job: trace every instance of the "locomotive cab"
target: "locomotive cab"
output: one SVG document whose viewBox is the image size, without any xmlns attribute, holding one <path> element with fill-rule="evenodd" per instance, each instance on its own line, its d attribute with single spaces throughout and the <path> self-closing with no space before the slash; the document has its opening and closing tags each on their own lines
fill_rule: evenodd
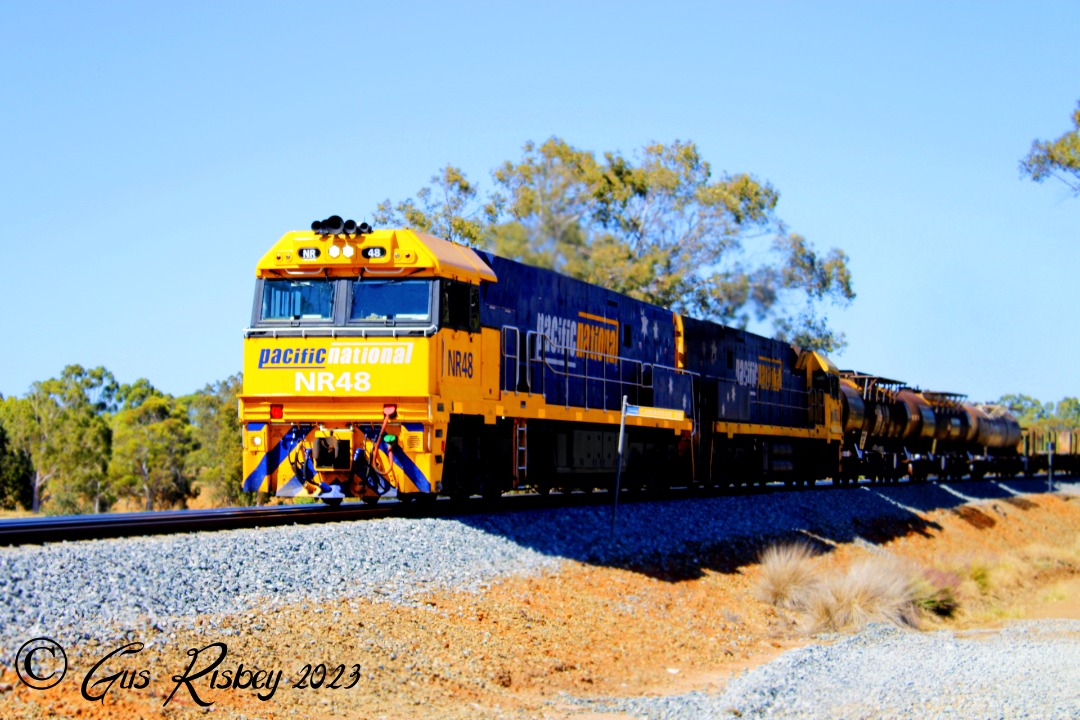
<svg viewBox="0 0 1080 720">
<path fill-rule="evenodd" d="M 479 283 L 497 280 L 487 263 L 472 249 L 408 230 L 373 231 L 363 225 L 348 234 L 343 227 L 288 233 L 258 262 L 251 324 L 245 332 L 244 388 L 238 406 L 244 429 L 244 489 L 291 497 L 320 497 L 334 503 L 349 495 L 374 501 L 393 488 L 402 496 L 437 493 L 441 487 L 446 432 L 453 401 L 444 402 L 444 393 L 460 400 L 480 396 L 483 377 L 479 315 Z"/>
</svg>

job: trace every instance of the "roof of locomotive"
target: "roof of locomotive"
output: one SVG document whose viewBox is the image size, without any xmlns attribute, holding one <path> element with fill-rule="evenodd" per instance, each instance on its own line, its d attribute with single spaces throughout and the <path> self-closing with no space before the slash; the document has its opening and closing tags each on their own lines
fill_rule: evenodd
<svg viewBox="0 0 1080 720">
<path fill-rule="evenodd" d="M 476 284 L 483 280 L 496 281 L 496 275 L 479 254 L 470 247 L 450 242 L 434 236 L 406 229 L 369 230 L 365 233 L 328 233 L 311 230 L 286 233 L 259 261 L 256 268 L 256 277 L 372 277 L 385 278 L 439 276 Z"/>
</svg>

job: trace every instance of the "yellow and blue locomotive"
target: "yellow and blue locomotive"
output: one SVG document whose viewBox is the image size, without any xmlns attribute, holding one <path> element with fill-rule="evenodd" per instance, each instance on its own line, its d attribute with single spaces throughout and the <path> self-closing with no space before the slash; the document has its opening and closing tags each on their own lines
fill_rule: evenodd
<svg viewBox="0 0 1080 720">
<path fill-rule="evenodd" d="M 244 387 L 239 406 L 244 432 L 244 489 L 292 497 L 319 497 L 333 504 L 354 496 L 371 503 L 391 492 L 401 499 L 431 499 L 438 495 L 492 497 L 514 488 L 609 488 L 614 478 L 622 398 L 630 402 L 623 470 L 626 486 L 659 490 L 675 484 L 715 487 L 783 481 L 795 484 L 826 477 L 842 479 L 877 473 L 880 464 L 917 478 L 936 471 L 944 456 L 952 473 L 982 438 L 1015 455 L 1014 421 L 970 406 L 957 406 L 895 384 L 870 383 L 869 376 L 841 372 L 823 355 L 737 329 L 690 318 L 581 281 L 407 229 L 377 230 L 335 217 L 286 235 L 259 261 L 252 321 L 245 333 Z"/>
</svg>

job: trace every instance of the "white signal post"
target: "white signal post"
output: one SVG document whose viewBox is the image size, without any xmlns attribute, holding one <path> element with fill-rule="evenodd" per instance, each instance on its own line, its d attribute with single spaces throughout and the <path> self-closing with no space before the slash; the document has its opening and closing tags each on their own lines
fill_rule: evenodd
<svg viewBox="0 0 1080 720">
<path fill-rule="evenodd" d="M 620 424 L 617 452 L 617 466 L 615 483 L 613 497 L 613 503 L 611 521 L 611 534 L 613 538 L 616 533 L 617 509 L 620 490 L 621 473 L 625 428 L 625 422 L 628 411 L 628 398 L 625 394 L 622 398 Z M 635 412 L 639 409 L 637 406 L 632 406 Z"/>
<path fill-rule="evenodd" d="M 1053 459 L 1056 448 L 1055 438 L 1052 435 L 1049 442 L 1048 463 L 1048 492 L 1053 492 L 1054 488 L 1053 473 Z"/>
</svg>

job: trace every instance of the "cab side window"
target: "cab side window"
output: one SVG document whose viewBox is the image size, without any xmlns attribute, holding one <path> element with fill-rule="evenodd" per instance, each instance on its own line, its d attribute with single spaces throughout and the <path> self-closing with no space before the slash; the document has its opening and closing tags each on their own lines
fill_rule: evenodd
<svg viewBox="0 0 1080 720">
<path fill-rule="evenodd" d="M 480 330 L 480 303 L 478 286 L 451 280 L 443 280 L 442 282 L 440 327 L 476 332 Z"/>
</svg>

